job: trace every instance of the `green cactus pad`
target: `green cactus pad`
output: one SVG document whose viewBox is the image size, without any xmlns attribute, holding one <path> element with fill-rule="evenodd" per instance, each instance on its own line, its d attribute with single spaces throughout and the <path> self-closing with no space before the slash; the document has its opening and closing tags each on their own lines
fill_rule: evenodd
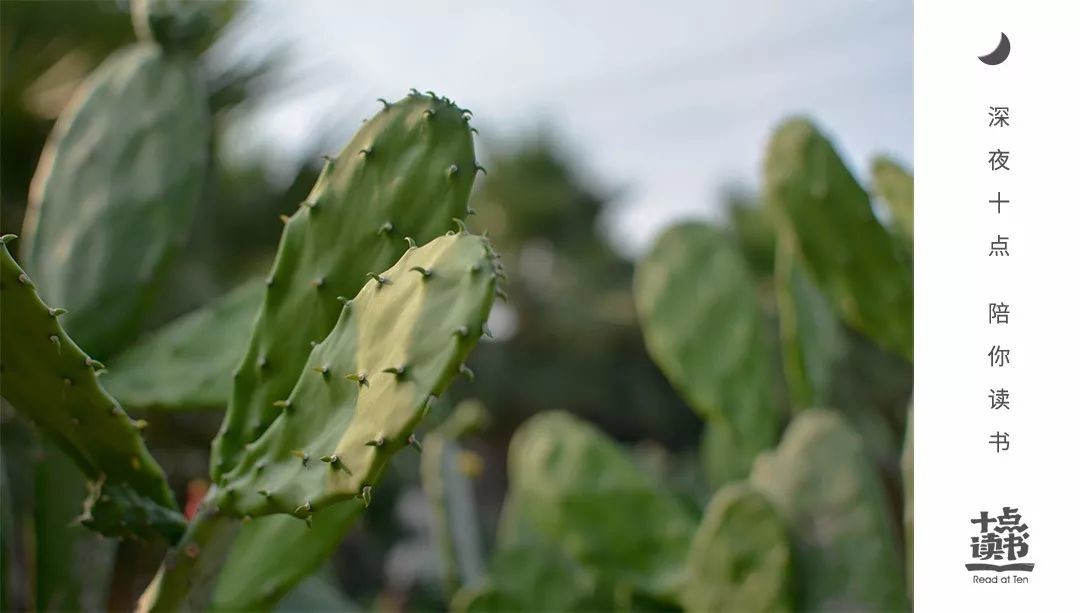
<svg viewBox="0 0 1080 613">
<path fill-rule="evenodd" d="M 844 331 L 835 311 L 828 300 L 809 278 L 790 241 L 782 239 L 778 242 L 774 283 L 780 332 L 781 350 L 791 404 L 797 410 L 826 406 L 833 400 L 832 381 L 837 363 L 844 355 Z"/>
<path fill-rule="evenodd" d="M 441 568 L 445 593 L 450 596 L 463 585 L 477 586 L 485 574 L 486 561 L 472 479 L 463 466 L 466 451 L 457 440 L 464 434 L 479 427 L 490 419 L 479 401 L 464 401 L 457 406 L 445 422 L 424 437 L 421 461 L 421 483 L 431 511 L 431 532 L 441 558 Z"/>
<path fill-rule="evenodd" d="M 830 143 L 808 120 L 796 119 L 783 124 L 774 134 L 766 156 L 765 175 L 768 203 L 777 211 L 783 231 L 794 237 L 797 250 L 810 275 L 848 324 L 892 352 L 911 360 L 913 355 L 913 274 L 910 262 L 875 216 L 868 195 L 850 173 Z"/>
<path fill-rule="evenodd" d="M 162 267 L 192 221 L 208 166 L 210 126 L 206 100 L 191 66 L 164 55 L 155 45 L 134 45 L 111 55 L 89 78 L 55 124 L 32 183 L 23 235 L 22 256 L 44 299 L 70 310 L 66 325 L 90 354 L 108 357 L 138 334 L 141 317 L 162 277 Z"/>
<path fill-rule="evenodd" d="M 891 215 L 891 226 L 896 234 L 904 239 L 905 243 L 910 245 L 914 237 L 914 180 L 912 174 L 892 159 L 885 157 L 874 158 L 872 169 L 874 192 L 886 203 Z"/>
<path fill-rule="evenodd" d="M 508 459 L 509 496 L 516 502 L 501 516 L 499 532 L 499 547 L 521 541 L 515 527 L 526 526 L 541 538 L 557 544 L 562 553 L 607 585 L 622 585 L 661 597 L 670 596 L 696 524 L 678 501 L 644 473 L 614 442 L 594 427 L 564 412 L 549 412 L 535 416 L 520 427 L 511 441 Z"/>
<path fill-rule="evenodd" d="M 724 487 L 714 495 L 694 536 L 686 564 L 686 583 L 680 594 L 680 602 L 690 612 L 732 611 L 788 611 L 792 609 L 790 596 L 791 554 L 783 521 L 769 502 L 759 493 L 744 483 L 735 483 Z"/>
<path fill-rule="evenodd" d="M 273 404 L 287 396 L 300 376 L 312 344 L 323 340 L 337 321 L 341 308 L 339 297 L 352 297 L 368 279 L 366 274 L 386 269 L 406 251 L 408 238 L 420 245 L 451 229 L 453 218 L 465 219 L 469 194 L 476 171 L 472 135 L 466 114 L 448 100 L 415 94 L 386 107 L 367 122 L 337 157 L 329 160 L 307 199 L 287 222 L 245 356 L 236 374 L 226 416 L 212 448 L 211 473 L 216 480 L 233 467 L 243 447 L 260 436 L 281 410 Z"/>
<path fill-rule="evenodd" d="M 64 310 L 49 307 L 41 300 L 32 281 L 11 257 L 6 244 L 13 237 L 6 235 L 0 256 L 0 300 L 3 316 L 0 320 L 0 343 L 3 359 L 0 378 L 4 398 L 22 414 L 33 421 L 69 455 L 94 483 L 82 520 L 85 525 L 108 536 L 148 538 L 159 533 L 174 542 L 184 530 L 184 518 L 179 514 L 161 469 L 147 450 L 135 424 L 98 383 L 96 372 L 101 366 L 74 343 L 58 322 Z"/>
<path fill-rule="evenodd" d="M 735 241 L 713 226 L 689 222 L 669 229 L 658 239 L 650 254 L 637 266 L 634 283 L 635 299 L 648 352 L 686 402 L 707 420 L 724 421 L 744 453 L 730 458 L 739 465 L 729 470 L 733 477 L 743 477 L 754 455 L 775 443 L 782 412 L 773 395 L 773 374 L 764 324 L 752 279 Z"/>
<path fill-rule="evenodd" d="M 800 413 L 789 426 L 778 448 L 757 458 L 749 482 L 769 499 L 784 519 L 793 542 L 795 569 L 795 602 L 804 610 L 900 611 L 907 607 L 901 548 L 890 517 L 885 494 L 859 437 L 837 414 L 830 411 L 812 410 Z"/>
<path fill-rule="evenodd" d="M 232 383 L 231 373 L 240 362 L 253 320 L 263 298 L 263 283 L 253 282 L 241 285 L 205 307 L 183 316 L 156 331 L 109 362 L 109 370 L 100 377 L 103 385 L 123 406 L 133 409 L 183 410 L 220 408 L 226 405 Z"/>
<path fill-rule="evenodd" d="M 461 233 L 453 233 L 409 251 L 389 270 L 373 277 L 343 310 L 333 332 L 313 349 L 293 391 L 276 402 L 277 418 L 261 438 L 249 445 L 235 468 L 220 479 L 225 485 L 217 503 L 224 512 L 237 516 L 288 513 L 304 519 L 332 504 L 356 497 L 369 499 L 372 488 L 392 454 L 409 444 L 432 399 L 442 393 L 459 373 L 464 359 L 481 335 L 496 289 L 495 261 L 485 238 Z"/>
<path fill-rule="evenodd" d="M 211 609 L 217 611 L 257 611 L 268 610 L 306 577 L 320 567 L 335 549 L 363 512 L 364 506 L 362 500 L 335 505 L 314 517 L 310 527 L 305 527 L 293 517 L 280 515 L 261 517 L 245 523 L 240 526 L 227 558 L 216 579 Z"/>
</svg>

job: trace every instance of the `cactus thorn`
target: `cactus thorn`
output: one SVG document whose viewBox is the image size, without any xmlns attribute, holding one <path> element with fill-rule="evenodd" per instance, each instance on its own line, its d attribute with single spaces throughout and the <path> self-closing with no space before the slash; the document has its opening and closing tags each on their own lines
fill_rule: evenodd
<svg viewBox="0 0 1080 613">
<path fill-rule="evenodd" d="M 377 98 L 377 101 L 382 103 L 384 106 L 384 108 L 387 108 L 392 105 L 386 100 L 382 98 Z"/>
<path fill-rule="evenodd" d="M 393 226 L 392 222 L 388 221 L 382 224 L 377 232 L 378 235 L 387 234 L 393 231 L 394 226 Z"/>
<path fill-rule="evenodd" d="M 420 92 L 415 88 L 410 88 L 409 93 L 412 96 L 419 96 Z"/>
<path fill-rule="evenodd" d="M 414 266 L 408 270 L 419 272 L 424 280 L 426 280 L 432 276 L 432 270 L 430 269 L 419 266 Z"/>
<path fill-rule="evenodd" d="M 470 127 L 470 131 L 474 134 L 479 135 L 479 130 L 474 127 Z"/>
<path fill-rule="evenodd" d="M 500 288 L 496 288 L 495 292 L 495 296 L 505 302 L 508 302 L 508 297 L 505 291 Z M 497 278 L 498 274 L 493 272 L 493 278 Z"/>
<path fill-rule="evenodd" d="M 360 495 L 360 499 L 362 500 L 365 507 L 366 508 L 370 507 L 372 498 L 372 487 L 369 485 L 365 485 L 361 488 Z"/>
<path fill-rule="evenodd" d="M 482 172 L 486 177 L 487 173 L 486 168 L 479 164 L 474 162 L 475 170 L 478 172 Z"/>
<path fill-rule="evenodd" d="M 267 498 L 271 497 L 271 493 L 264 489 L 257 490 L 257 494 Z"/>
<path fill-rule="evenodd" d="M 422 452 L 422 446 L 420 442 L 414 434 L 410 434 L 407 440 L 407 444 L 415 448 L 418 452 Z"/>
<path fill-rule="evenodd" d="M 295 511 L 296 514 L 307 513 L 311 513 L 312 509 L 312 505 L 310 501 L 306 501 L 304 504 L 299 506 Z"/>
<path fill-rule="evenodd" d="M 403 238 L 407 243 L 409 251 L 416 248 L 416 244 L 414 240 L 410 237 L 407 236 Z"/>
<path fill-rule="evenodd" d="M 328 378 L 330 374 L 330 369 L 329 364 L 323 364 L 322 366 L 314 367 L 313 370 L 322 374 L 324 378 Z"/>
<path fill-rule="evenodd" d="M 431 98 L 434 100 L 438 100 L 440 98 L 439 97 L 436 93 L 431 90 L 427 90 L 425 93 Z"/>
<path fill-rule="evenodd" d="M 55 346 L 59 355 L 61 351 L 61 346 L 59 337 L 56 335 L 50 335 L 48 338 Z"/>
<path fill-rule="evenodd" d="M 263 355 L 259 355 L 256 361 L 256 366 L 261 370 L 266 368 L 268 364 L 267 358 Z"/>
<path fill-rule="evenodd" d="M 423 112 L 423 116 L 427 119 L 429 119 L 435 116 L 436 114 L 436 110 L 434 109 L 428 109 Z"/>
<path fill-rule="evenodd" d="M 274 401 L 272 406 L 280 408 L 287 409 L 291 406 L 291 401 L 287 399 L 283 400 Z"/>
<path fill-rule="evenodd" d="M 317 208 L 319 202 L 315 201 L 305 201 L 301 203 L 301 207 L 306 207 L 310 210 L 315 211 L 313 210 Z"/>
<path fill-rule="evenodd" d="M 476 215 L 476 211 L 473 207 L 469 206 L 466 209 L 466 214 L 467 216 Z"/>
<path fill-rule="evenodd" d="M 64 379 L 63 377 L 63 382 L 66 387 L 70 387 L 74 384 L 70 378 L 65 377 Z"/>
<path fill-rule="evenodd" d="M 382 370 L 383 374 L 384 373 L 394 374 L 396 379 L 400 380 L 405 377 L 406 371 L 406 366 L 402 365 L 402 366 L 393 367 L 389 367 Z"/>
<path fill-rule="evenodd" d="M 260 472 L 265 469 L 266 462 L 263 460 L 259 460 L 254 466 L 256 472 Z"/>
<path fill-rule="evenodd" d="M 344 296 L 339 296 L 335 297 L 343 306 L 344 307 L 348 307 L 350 304 L 350 299 Z"/>
<path fill-rule="evenodd" d="M 131 420 L 132 426 L 137 430 L 143 430 L 148 426 L 148 422 L 144 419 Z"/>
<path fill-rule="evenodd" d="M 325 276 L 319 276 L 311 281 L 311 285 L 317 289 L 323 287 L 325 284 Z"/>
<path fill-rule="evenodd" d="M 386 277 L 373 272 L 369 272 L 366 276 L 371 279 L 375 280 L 378 286 L 381 287 L 386 284 L 391 284 L 391 281 Z"/>
<path fill-rule="evenodd" d="M 359 386 L 369 386 L 367 375 L 362 372 L 357 372 L 359 373 L 349 374 L 345 376 L 346 379 L 357 382 Z"/>
<path fill-rule="evenodd" d="M 319 460 L 325 463 L 334 464 L 338 464 L 340 460 L 336 453 L 331 455 L 323 456 Z"/>
<path fill-rule="evenodd" d="M 33 287 L 33 285 L 28 276 L 24 273 L 19 273 L 18 280 L 21 284 L 26 285 Z"/>
<path fill-rule="evenodd" d="M 459 368 L 459 372 L 469 380 L 470 382 L 475 381 L 475 374 L 466 364 L 462 363 Z"/>
<path fill-rule="evenodd" d="M 197 543 L 191 542 L 184 547 L 184 551 L 185 555 L 191 559 L 197 558 L 200 552 L 199 547 Z"/>
<path fill-rule="evenodd" d="M 329 163 L 331 163 L 335 160 L 329 155 L 323 154 L 321 157 L 323 160 Z"/>
<path fill-rule="evenodd" d="M 459 167 L 455 164 L 451 164 L 448 168 L 448 175 L 452 177 L 456 176 L 459 172 Z"/>
<path fill-rule="evenodd" d="M 284 224 L 286 224 L 290 221 L 290 217 L 288 215 L 282 214 L 278 216 L 280 221 Z"/>
<path fill-rule="evenodd" d="M 124 414 L 123 410 L 122 409 L 119 405 L 114 405 L 110 410 L 111 414 L 115 416 L 120 416 Z"/>
<path fill-rule="evenodd" d="M 357 156 L 361 156 L 366 158 L 370 156 L 372 152 L 372 148 L 363 148 L 359 150 Z"/>
<path fill-rule="evenodd" d="M 457 227 L 457 232 L 464 235 L 468 235 L 468 231 L 464 221 L 459 218 L 455 217 L 451 219 Z"/>
<path fill-rule="evenodd" d="M 301 459 L 303 466 L 307 466 L 309 459 L 309 455 L 305 451 L 299 450 L 294 450 L 289 453 L 295 457 Z"/>
<path fill-rule="evenodd" d="M 92 358 L 88 357 L 84 361 L 85 365 L 91 368 L 96 371 L 101 371 L 105 369 L 105 365 L 101 362 Z"/>
<path fill-rule="evenodd" d="M 8 243 L 17 238 L 17 235 L 13 234 L 5 234 L 0 237 L 0 244 L 6 245 Z"/>
<path fill-rule="evenodd" d="M 49 315 L 55 318 L 68 312 L 66 309 L 57 307 L 58 308 L 49 308 L 48 311 Z"/>
<path fill-rule="evenodd" d="M 253 519 L 251 515 L 244 515 L 241 521 L 245 525 L 250 524 L 252 520 Z"/>
<path fill-rule="evenodd" d="M 366 447 L 367 446 L 378 448 L 382 447 L 385 443 L 386 440 L 385 437 L 381 435 L 365 443 Z"/>
<path fill-rule="evenodd" d="M 451 335 L 462 338 L 466 337 L 469 333 L 469 328 L 465 325 L 461 325 L 454 329 Z"/>
<path fill-rule="evenodd" d="M 485 322 L 482 327 L 483 336 L 484 335 L 490 338 L 494 338 L 494 336 L 490 328 L 486 322 Z"/>
</svg>

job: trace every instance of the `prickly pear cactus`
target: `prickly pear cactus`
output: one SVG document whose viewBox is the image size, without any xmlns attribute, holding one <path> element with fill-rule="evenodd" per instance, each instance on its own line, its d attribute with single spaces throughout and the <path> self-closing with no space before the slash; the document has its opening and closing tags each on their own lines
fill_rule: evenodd
<svg viewBox="0 0 1080 613">
<path fill-rule="evenodd" d="M 804 610 L 841 610 L 900 611 L 907 607 L 900 542 L 894 530 L 883 491 L 858 435 L 834 411 L 810 410 L 801 413 L 791 422 L 777 450 L 760 455 L 754 465 L 749 483 L 767 497 L 784 519 L 793 541 L 795 569 L 795 602 Z"/>
<path fill-rule="evenodd" d="M 107 357 L 138 335 L 140 319 L 161 278 L 162 265 L 190 226 L 208 166 L 210 125 L 204 94 L 191 66 L 180 59 L 167 57 L 158 46 L 141 43 L 121 50 L 111 56 L 90 76 L 56 123 L 32 182 L 23 234 L 22 257 L 45 299 L 69 309 L 68 327 L 90 354 Z"/>
<path fill-rule="evenodd" d="M 583 579 L 593 578 L 594 586 L 620 586 L 661 598 L 672 597 L 680 567 L 696 524 L 682 504 L 646 475 L 616 444 L 596 428 L 564 412 L 549 412 L 533 417 L 519 428 L 511 441 L 508 460 L 509 504 L 500 521 L 498 549 L 528 540 L 519 533 L 533 534 L 558 546 L 564 555 L 587 571 Z"/>
<path fill-rule="evenodd" d="M 415 94 L 386 107 L 370 119 L 336 158 L 329 159 L 310 195 L 286 225 L 246 353 L 237 371 L 225 419 L 212 447 L 211 470 L 215 481 L 234 467 L 243 447 L 257 439 L 281 411 L 274 403 L 288 396 L 301 373 L 312 344 L 322 341 L 336 322 L 341 308 L 339 297 L 353 297 L 371 273 L 383 270 L 397 260 L 407 248 L 407 239 L 422 244 L 451 228 L 452 218 L 464 219 L 468 212 L 467 201 L 477 168 L 468 113 L 444 98 Z"/>
<path fill-rule="evenodd" d="M 482 581 L 486 567 L 485 553 L 472 479 L 475 475 L 475 462 L 468 461 L 476 456 L 465 449 L 459 441 L 461 436 L 480 427 L 489 420 L 486 410 L 478 401 L 463 401 L 442 424 L 424 437 L 421 461 L 421 483 L 431 510 L 432 535 L 440 554 L 444 588 L 446 595 L 450 596 L 463 585 L 476 586 Z"/>
<path fill-rule="evenodd" d="M 374 275 L 355 298 L 347 302 L 332 333 L 314 348 L 293 391 L 274 402 L 278 417 L 260 438 L 246 447 L 235 468 L 220 478 L 223 489 L 218 504 L 223 512 L 237 517 L 287 513 L 304 519 L 335 503 L 355 498 L 370 499 L 372 487 L 393 453 L 416 440 L 413 433 L 431 403 L 458 375 L 465 357 L 480 337 L 495 293 L 497 280 L 493 255 L 485 239 L 462 232 L 441 237 L 424 246 L 407 251 L 398 263 L 383 273 Z"/>
<path fill-rule="evenodd" d="M 844 331 L 835 311 L 827 299 L 808 277 L 803 263 L 799 260 L 789 238 L 778 241 L 774 282 L 780 333 L 780 345 L 790 401 L 795 410 L 827 406 L 833 399 L 833 379 L 837 364 L 844 354 Z"/>
<path fill-rule="evenodd" d="M 910 262 L 874 215 L 869 197 L 848 170 L 828 140 L 806 119 L 794 119 L 783 124 L 775 133 L 769 146 L 765 166 L 767 201 L 777 214 L 782 233 L 793 238 L 796 249 L 810 276 L 828 297 L 847 323 L 889 350 L 909 360 L 913 358 L 913 276 Z"/>
<path fill-rule="evenodd" d="M 791 577 L 791 554 L 784 522 L 765 497 L 744 483 L 732 483 L 719 490 L 710 501 L 694 536 L 686 563 L 685 585 L 680 592 L 680 602 L 689 612 L 735 611 L 788 611 L 792 609 L 790 586 Z"/>
<path fill-rule="evenodd" d="M 264 289 L 262 283 L 252 282 L 240 286 L 215 301 L 164 326 L 110 361 L 108 371 L 100 377 L 106 389 L 124 406 L 132 408 L 165 410 L 220 409 L 227 403 L 232 380 L 230 374 L 240 362 L 255 315 L 263 299 Z"/>
<path fill-rule="evenodd" d="M 874 159 L 872 166 L 873 183 L 875 192 L 886 204 L 890 212 L 892 230 L 910 246 L 913 240 L 914 232 L 914 182 L 912 174 L 892 159 L 885 157 L 879 157 Z"/>
<path fill-rule="evenodd" d="M 3 358 L 0 379 L 4 398 L 57 442 L 94 483 L 81 522 L 87 526 L 108 536 L 149 538 L 159 533 L 170 540 L 178 539 L 184 528 L 184 518 L 179 514 L 160 467 L 148 452 L 138 432 L 139 427 L 99 385 L 96 372 L 103 366 L 79 348 L 60 325 L 59 319 L 66 311 L 47 306 L 39 296 L 34 283 L 12 258 L 6 244 L 15 237 L 6 234 L 0 257 L 0 300 L 3 316 L 0 320 L 0 342 Z"/>
<path fill-rule="evenodd" d="M 658 239 L 650 254 L 637 266 L 634 283 L 634 295 L 648 351 L 674 387 L 692 407 L 708 421 L 719 423 L 714 439 L 723 438 L 726 449 L 725 479 L 744 477 L 756 453 L 771 446 L 776 439 L 782 414 L 773 394 L 773 376 L 764 324 L 751 276 L 734 240 L 715 227 L 700 223 L 688 223 L 670 228 Z"/>
</svg>

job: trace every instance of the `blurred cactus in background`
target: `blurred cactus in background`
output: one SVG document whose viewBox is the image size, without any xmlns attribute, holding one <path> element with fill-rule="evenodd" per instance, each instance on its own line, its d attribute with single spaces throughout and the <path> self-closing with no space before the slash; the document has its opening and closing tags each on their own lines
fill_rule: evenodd
<svg viewBox="0 0 1080 613">
<path fill-rule="evenodd" d="M 474 611 L 683 609 L 688 611 L 897 610 L 910 606 L 913 471 L 911 414 L 913 179 L 895 160 L 874 159 L 871 191 L 861 186 L 824 135 L 805 118 L 782 123 L 766 149 L 761 192 L 730 192 L 726 222 L 686 221 L 667 228 L 635 265 L 601 229 L 612 195 L 596 187 L 550 134 L 494 141 L 486 168 L 478 164 L 471 111 L 429 91 L 370 103 L 375 112 L 336 155 L 303 165 L 285 181 L 221 155 L 222 132 L 235 109 L 253 101 L 274 61 L 211 69 L 205 57 L 237 10 L 233 2 L 136 0 L 124 3 L 72 3 L 69 18 L 3 2 L 3 246 L 1 250 L 3 432 L 0 607 L 6 610 L 338 610 L 366 608 Z M 412 536 L 407 513 L 418 513 L 431 529 Z"/>
</svg>

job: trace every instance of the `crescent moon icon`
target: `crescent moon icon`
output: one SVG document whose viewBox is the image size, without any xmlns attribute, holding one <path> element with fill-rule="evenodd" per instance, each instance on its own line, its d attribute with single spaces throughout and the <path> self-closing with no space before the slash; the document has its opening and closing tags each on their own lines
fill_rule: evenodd
<svg viewBox="0 0 1080 613">
<path fill-rule="evenodd" d="M 991 53 L 978 57 L 979 60 L 988 65 L 998 65 L 1004 62 L 1009 56 L 1011 49 L 1011 44 L 1007 36 L 1002 31 L 1000 40 L 996 48 Z"/>
</svg>

